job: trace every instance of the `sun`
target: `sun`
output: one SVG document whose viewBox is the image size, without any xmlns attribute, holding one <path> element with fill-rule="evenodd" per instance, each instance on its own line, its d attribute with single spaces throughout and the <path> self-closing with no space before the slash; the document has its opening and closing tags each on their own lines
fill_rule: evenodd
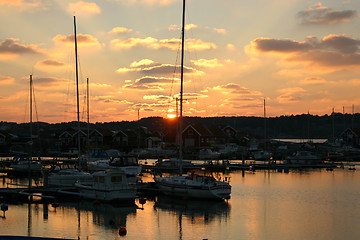
<svg viewBox="0 0 360 240">
<path fill-rule="evenodd" d="M 172 119 L 176 117 L 176 113 L 174 109 L 169 109 L 167 114 L 167 118 L 168 118 Z"/>
</svg>

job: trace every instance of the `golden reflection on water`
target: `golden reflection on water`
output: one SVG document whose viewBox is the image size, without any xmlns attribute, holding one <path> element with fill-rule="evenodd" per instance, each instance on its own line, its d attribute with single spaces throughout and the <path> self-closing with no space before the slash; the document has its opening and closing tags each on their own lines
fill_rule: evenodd
<svg viewBox="0 0 360 240">
<path fill-rule="evenodd" d="M 343 169 L 336 169 L 332 173 L 324 170 L 298 171 L 292 171 L 287 174 L 274 171 L 238 172 L 231 172 L 232 196 L 228 202 L 201 202 L 160 197 L 148 200 L 143 206 L 137 202 L 138 208 L 132 207 L 114 206 L 107 204 L 95 205 L 91 202 L 82 201 L 71 203 L 62 202 L 59 207 L 55 209 L 51 205 L 38 203 L 34 204 L 9 204 L 9 209 L 6 213 L 6 218 L 0 218 L 0 235 L 13 235 L 72 238 L 91 239 L 212 239 L 360 239 L 360 210 L 359 206 L 360 190 L 360 172 Z M 118 232 L 119 226 L 125 226 L 128 234 L 124 237 L 119 236 Z"/>
</svg>

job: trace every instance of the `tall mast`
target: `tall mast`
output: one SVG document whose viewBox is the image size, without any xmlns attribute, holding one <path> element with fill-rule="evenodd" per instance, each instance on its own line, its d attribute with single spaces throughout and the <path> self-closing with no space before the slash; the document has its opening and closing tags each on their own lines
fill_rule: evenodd
<svg viewBox="0 0 360 240">
<path fill-rule="evenodd" d="M 183 0 L 183 4 L 182 23 L 182 30 L 181 49 L 181 80 L 180 99 L 180 109 L 179 128 L 179 132 L 180 140 L 179 145 L 180 143 L 179 150 L 179 154 L 180 166 L 179 172 L 180 170 L 180 175 L 182 175 L 182 169 L 183 149 L 183 141 L 182 137 L 183 125 L 183 79 L 184 81 L 183 77 L 184 71 L 183 73 L 184 63 L 184 51 L 185 31 L 185 0 Z"/>
<path fill-rule="evenodd" d="M 31 169 L 32 154 L 33 150 L 33 145 L 32 141 L 33 141 L 32 137 L 33 133 L 32 126 L 32 101 L 33 95 L 32 97 L 33 92 L 33 88 L 32 83 L 33 85 L 32 79 L 32 75 L 30 75 L 30 82 L 29 86 L 30 90 L 30 155 L 28 161 L 28 176 L 29 180 L 28 184 L 29 190 L 32 186 Z M 32 198 L 31 199 L 32 201 Z"/>
<path fill-rule="evenodd" d="M 89 115 L 90 108 L 90 104 L 89 97 L 90 99 L 89 84 L 89 78 L 87 78 L 87 145 L 89 145 L 90 129 L 90 113 Z"/>
<path fill-rule="evenodd" d="M 80 142 L 80 118 L 79 101 L 79 92 L 78 75 L 78 59 L 77 46 L 77 42 L 76 25 L 76 18 L 74 15 L 74 36 L 75 50 L 76 74 L 76 86 L 77 104 L 77 114 L 78 132 L 78 157 L 80 162 L 80 149 L 81 151 Z"/>
<path fill-rule="evenodd" d="M 32 142 L 32 131 L 33 133 L 32 128 L 32 105 L 33 105 L 32 100 L 33 96 L 32 98 L 33 91 L 32 90 L 33 88 L 32 83 L 33 85 L 32 79 L 32 75 L 30 75 L 30 142 Z M 31 153 L 32 155 L 32 150 Z"/>
</svg>

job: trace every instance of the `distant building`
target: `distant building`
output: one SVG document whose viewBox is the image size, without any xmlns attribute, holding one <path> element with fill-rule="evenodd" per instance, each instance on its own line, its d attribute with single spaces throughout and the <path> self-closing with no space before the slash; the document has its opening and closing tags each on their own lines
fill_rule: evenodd
<svg viewBox="0 0 360 240">
<path fill-rule="evenodd" d="M 341 140 L 345 145 L 355 147 L 359 147 L 360 145 L 360 129 L 358 128 L 348 128 L 340 134 L 340 138 Z"/>
</svg>

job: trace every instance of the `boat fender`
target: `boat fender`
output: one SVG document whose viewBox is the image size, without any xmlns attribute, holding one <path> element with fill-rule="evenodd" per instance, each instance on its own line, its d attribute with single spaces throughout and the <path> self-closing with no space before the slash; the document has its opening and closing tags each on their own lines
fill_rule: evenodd
<svg viewBox="0 0 360 240">
<path fill-rule="evenodd" d="M 124 227 L 120 227 L 119 230 L 119 235 L 121 236 L 125 236 L 127 232 L 126 228 Z"/>
<path fill-rule="evenodd" d="M 140 198 L 139 201 L 140 205 L 141 203 L 142 205 L 146 203 L 146 199 L 144 198 Z"/>
<path fill-rule="evenodd" d="M 57 202 L 55 202 L 50 205 L 55 208 L 59 207 L 59 203 Z"/>
<path fill-rule="evenodd" d="M 5 212 L 6 211 L 8 210 L 8 205 L 4 203 L 4 204 L 1 205 L 1 211 Z"/>
</svg>

